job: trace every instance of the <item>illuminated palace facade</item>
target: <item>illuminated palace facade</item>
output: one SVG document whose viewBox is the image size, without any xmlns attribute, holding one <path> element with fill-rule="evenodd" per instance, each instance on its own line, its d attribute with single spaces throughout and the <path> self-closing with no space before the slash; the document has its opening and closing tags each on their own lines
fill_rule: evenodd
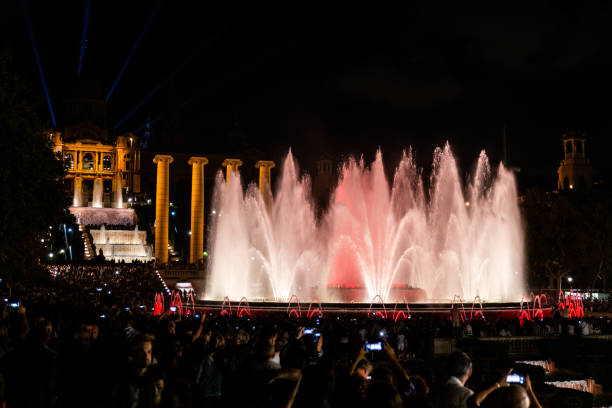
<svg viewBox="0 0 612 408">
<path fill-rule="evenodd" d="M 116 137 L 114 141 L 109 140 L 108 131 L 97 126 L 89 121 L 65 128 L 65 134 L 52 130 L 47 132 L 54 151 L 62 158 L 66 172 L 65 181 L 73 196 L 73 207 L 114 208 L 126 208 L 126 197 L 140 193 L 140 150 L 137 137 L 129 133 Z"/>
<path fill-rule="evenodd" d="M 93 120 L 97 112 L 103 112 L 104 105 L 96 100 L 91 100 L 77 105 L 81 120 L 75 124 L 64 128 L 64 134 L 54 129 L 46 132 L 53 150 L 62 161 L 65 169 L 65 187 L 72 193 L 73 201 L 70 210 L 77 220 L 84 244 L 84 259 L 91 260 L 96 254 L 103 255 L 109 260 L 131 262 L 136 260 L 145 262 L 152 259 L 152 248 L 147 242 L 147 232 L 138 230 L 135 212 L 128 204 L 130 198 L 135 198 L 140 192 L 141 185 L 140 158 L 141 153 L 137 137 L 130 133 L 111 138 L 108 130 L 101 127 Z M 82 116 L 83 112 L 89 113 L 92 117 Z"/>
</svg>

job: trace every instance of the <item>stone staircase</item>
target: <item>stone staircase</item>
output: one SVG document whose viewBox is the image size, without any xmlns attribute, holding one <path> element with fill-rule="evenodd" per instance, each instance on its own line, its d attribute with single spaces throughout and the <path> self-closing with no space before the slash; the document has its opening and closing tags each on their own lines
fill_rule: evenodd
<svg viewBox="0 0 612 408">
<path fill-rule="evenodd" d="M 171 242 L 168 242 L 168 246 L 169 258 L 170 261 L 175 260 L 179 260 L 179 254 L 174 247 Z"/>
<path fill-rule="evenodd" d="M 89 260 L 94 259 L 95 255 L 89 236 L 88 232 L 86 228 L 83 224 L 79 224 L 79 230 L 81 233 L 84 244 L 84 258 L 85 260 Z"/>
</svg>

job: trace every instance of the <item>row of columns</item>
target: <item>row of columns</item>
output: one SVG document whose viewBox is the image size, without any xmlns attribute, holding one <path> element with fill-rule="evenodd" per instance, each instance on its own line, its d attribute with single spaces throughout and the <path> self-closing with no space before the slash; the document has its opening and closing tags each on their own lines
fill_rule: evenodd
<svg viewBox="0 0 612 408">
<path fill-rule="evenodd" d="M 93 188 L 92 207 L 97 208 L 103 208 L 103 179 L 99 177 L 94 178 Z M 123 208 L 122 183 L 121 173 L 119 170 L 116 174 L 114 182 L 115 186 L 114 190 L 113 207 L 118 208 Z M 82 186 L 83 178 L 79 176 L 74 176 L 73 206 L 78 207 L 82 206 L 83 204 Z"/>
<path fill-rule="evenodd" d="M 168 263 L 168 239 L 169 217 L 169 168 L 174 159 L 169 155 L 156 155 L 153 160 L 157 167 L 156 192 L 155 248 L 155 257 L 157 262 Z M 188 162 L 192 167 L 191 221 L 190 226 L 191 230 L 190 243 L 190 263 L 196 263 L 203 259 L 204 243 L 204 167 L 208 162 L 207 157 L 191 157 Z M 272 161 L 258 161 L 255 166 L 259 171 L 259 189 L 262 193 L 271 183 L 271 170 L 276 164 Z M 222 165 L 226 167 L 226 181 L 233 172 L 237 172 L 242 163 L 241 159 L 228 159 L 223 160 Z"/>
</svg>

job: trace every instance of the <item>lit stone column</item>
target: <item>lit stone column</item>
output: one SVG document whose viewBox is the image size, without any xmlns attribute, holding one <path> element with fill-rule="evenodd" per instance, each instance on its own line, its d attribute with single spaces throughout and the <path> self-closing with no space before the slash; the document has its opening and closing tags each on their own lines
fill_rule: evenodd
<svg viewBox="0 0 612 408">
<path fill-rule="evenodd" d="M 82 178 L 78 176 L 74 178 L 74 185 L 73 206 L 75 207 L 79 207 L 81 206 L 82 186 Z"/>
<path fill-rule="evenodd" d="M 204 241 L 204 167 L 208 162 L 207 158 L 203 157 L 191 157 L 187 163 L 192 166 L 192 183 L 191 206 L 191 221 L 190 226 L 191 230 L 190 245 L 190 263 L 194 264 L 203 259 Z"/>
<path fill-rule="evenodd" d="M 275 167 L 275 163 L 272 161 L 260 161 L 255 164 L 255 168 L 259 168 L 259 191 L 262 192 L 266 191 L 271 185 L 271 169 Z"/>
<path fill-rule="evenodd" d="M 168 263 L 168 235 L 169 213 L 169 165 L 174 161 L 171 155 L 156 155 L 153 160 L 157 167 L 156 198 L 155 240 L 155 257 L 157 262 L 164 263 Z"/>
<path fill-rule="evenodd" d="M 103 183 L 102 178 L 98 177 L 94 179 L 93 194 L 93 200 L 92 207 L 98 208 L 102 208 L 103 206 Z"/>
<path fill-rule="evenodd" d="M 227 158 L 229 159 L 225 159 L 222 163 L 223 164 L 221 165 L 226 167 L 226 182 L 229 182 L 229 179 L 232 172 L 238 172 L 240 166 L 244 163 L 239 159 L 235 159 Z"/>
</svg>

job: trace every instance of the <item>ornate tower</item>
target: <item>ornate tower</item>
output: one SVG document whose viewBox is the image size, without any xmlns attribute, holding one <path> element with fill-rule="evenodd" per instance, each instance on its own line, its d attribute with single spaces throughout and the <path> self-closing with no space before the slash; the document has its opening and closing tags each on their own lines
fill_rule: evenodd
<svg viewBox="0 0 612 408">
<path fill-rule="evenodd" d="M 585 146 L 586 138 L 582 136 L 577 136 L 574 132 L 570 131 L 562 136 L 562 140 L 564 151 L 564 160 L 561 160 L 558 170 L 558 190 L 572 190 L 576 189 L 581 190 L 590 189 L 593 183 L 592 178 L 592 169 L 589 161 L 586 157 L 585 150 Z"/>
</svg>

